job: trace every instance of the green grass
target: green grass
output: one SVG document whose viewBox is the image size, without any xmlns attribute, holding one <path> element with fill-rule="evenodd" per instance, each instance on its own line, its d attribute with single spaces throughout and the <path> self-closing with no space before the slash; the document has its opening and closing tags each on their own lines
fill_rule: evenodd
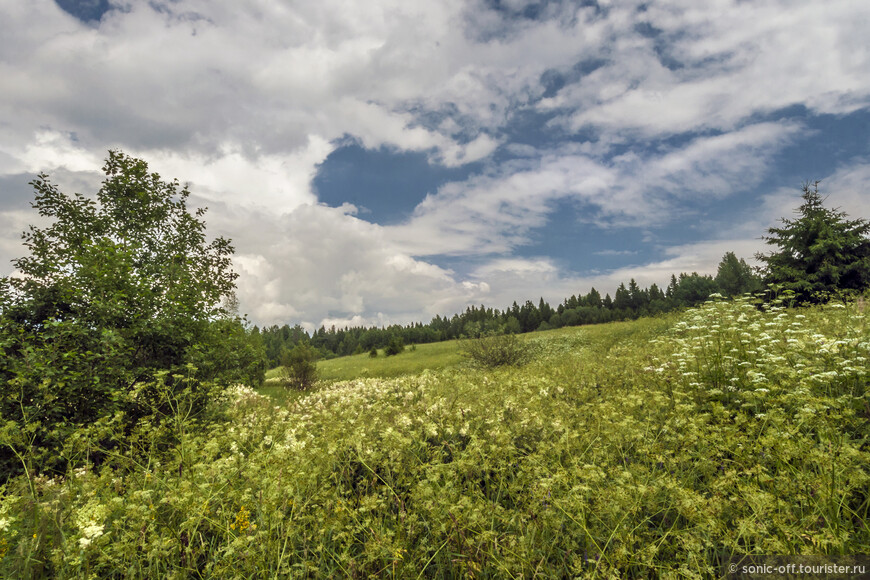
<svg viewBox="0 0 870 580">
<path fill-rule="evenodd" d="M 392 356 L 384 356 L 384 349 L 379 349 L 377 358 L 372 358 L 366 353 L 318 361 L 317 366 L 321 383 L 331 383 L 362 378 L 393 378 L 408 375 L 415 375 L 427 370 L 434 371 L 468 363 L 468 359 L 462 353 L 464 340 L 453 340 L 441 342 L 417 345 L 414 351 L 409 345 L 403 353 Z M 548 340 L 552 338 L 575 335 L 579 333 L 588 333 L 587 329 L 576 327 L 519 335 L 519 340 L 528 343 L 534 343 Z M 271 396 L 277 396 L 281 388 L 277 386 L 283 367 L 276 367 L 266 372 L 267 383 L 260 391 Z M 607 327 L 619 327 L 619 323 Z"/>
<path fill-rule="evenodd" d="M 0 491 L 0 577 L 383 578 L 714 578 L 722 576 L 722 565 L 733 554 L 870 554 L 870 394 L 867 389 L 870 328 L 862 308 L 855 306 L 760 312 L 747 303 L 725 303 L 656 318 L 524 335 L 536 354 L 528 365 L 488 370 L 461 363 L 456 342 L 419 346 L 417 351 L 375 361 L 356 356 L 324 362 L 340 378 L 281 404 L 243 388 L 230 393 L 224 421 L 198 427 L 182 422 L 163 424 L 149 457 L 118 457 L 101 468 L 80 469 L 55 480 L 18 478 Z M 154 435 L 147 429 L 133 435 L 148 443 Z M 376 372 L 397 374 L 388 378 L 371 376 Z"/>
<path fill-rule="evenodd" d="M 385 356 L 382 348 L 377 358 L 370 358 L 368 353 L 321 361 L 317 364 L 321 380 L 328 382 L 370 377 L 389 378 L 412 374 L 418 374 L 424 370 L 435 370 L 454 365 L 462 361 L 459 341 L 447 341 L 443 342 L 416 345 L 416 350 L 411 351 L 409 346 L 403 353 L 392 356 Z"/>
<path fill-rule="evenodd" d="M 460 363 L 465 360 L 460 353 L 461 341 L 447 341 L 443 342 L 416 345 L 416 349 L 412 351 L 408 346 L 403 353 L 392 356 L 384 356 L 384 349 L 380 349 L 377 358 L 372 358 L 366 353 L 318 361 L 317 365 L 320 380 L 327 383 L 358 378 L 388 378 L 420 373 L 425 370 L 437 370 Z M 279 378 L 282 367 L 278 367 L 267 372 L 266 380 Z"/>
</svg>

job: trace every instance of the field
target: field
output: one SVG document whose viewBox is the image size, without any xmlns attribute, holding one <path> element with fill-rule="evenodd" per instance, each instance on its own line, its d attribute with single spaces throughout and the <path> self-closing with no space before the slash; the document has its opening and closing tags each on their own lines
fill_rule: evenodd
<svg viewBox="0 0 870 580">
<path fill-rule="evenodd" d="M 870 333 L 862 303 L 796 310 L 775 307 L 764 312 L 739 302 L 714 302 L 678 315 L 523 335 L 535 357 L 523 367 L 480 369 L 462 360 L 457 342 L 427 345 L 391 358 L 362 355 L 321 362 L 322 384 L 310 394 L 286 396 L 273 383 L 259 392 L 239 386 L 216 404 L 212 421 L 181 420 L 161 431 L 139 433 L 147 459 L 120 456 L 100 469 L 83 469 L 57 479 L 19 477 L 3 490 L 0 506 L 0 573 L 10 577 L 471 578 L 720 577 L 722 563 L 735 554 L 870 554 L 870 395 L 867 388 Z"/>
<path fill-rule="evenodd" d="M 394 356 L 385 356 L 383 349 L 379 350 L 378 358 L 371 358 L 367 353 L 319 361 L 317 364 L 319 375 L 322 381 L 329 383 L 360 378 L 390 378 L 412 374 L 418 374 L 426 370 L 438 370 L 461 363 L 465 360 L 461 353 L 461 341 L 446 341 L 437 343 L 423 344 L 406 347 L 405 352 Z M 280 367 L 267 372 L 267 381 L 276 380 L 280 375 Z"/>
</svg>

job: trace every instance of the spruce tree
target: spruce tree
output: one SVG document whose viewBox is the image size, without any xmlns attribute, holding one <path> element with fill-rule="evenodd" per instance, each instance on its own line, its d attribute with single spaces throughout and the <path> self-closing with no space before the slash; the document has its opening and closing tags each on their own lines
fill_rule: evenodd
<svg viewBox="0 0 870 580">
<path fill-rule="evenodd" d="M 839 295 L 846 291 L 862 291 L 870 286 L 870 223 L 864 219 L 849 220 L 846 213 L 823 207 L 824 199 L 818 190 L 819 180 L 802 186 L 803 203 L 797 210 L 797 219 L 782 219 L 782 227 L 768 229 L 768 236 L 763 237 L 766 243 L 778 249 L 767 254 L 760 253 L 755 256 L 765 265 L 765 282 L 776 285 L 781 290 L 792 291 L 799 302 L 819 303 L 834 295 Z"/>
<path fill-rule="evenodd" d="M 732 297 L 748 293 L 760 292 L 762 288 L 761 281 L 744 259 L 738 259 L 733 252 L 727 252 L 719 263 L 715 281 L 720 291 L 724 296 Z"/>
</svg>

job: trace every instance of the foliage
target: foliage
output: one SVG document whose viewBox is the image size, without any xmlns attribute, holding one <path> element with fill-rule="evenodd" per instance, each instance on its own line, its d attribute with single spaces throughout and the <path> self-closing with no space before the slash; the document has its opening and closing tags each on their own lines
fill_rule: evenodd
<svg viewBox="0 0 870 580">
<path fill-rule="evenodd" d="M 823 207 L 824 199 L 818 190 L 819 181 L 804 184 L 802 191 L 803 204 L 797 209 L 798 218 L 793 220 L 782 218 L 783 227 L 769 229 L 764 241 L 778 249 L 767 254 L 758 253 L 757 258 L 764 263 L 766 270 L 765 282 L 775 284 L 779 290 L 792 292 L 799 302 L 819 303 L 839 294 L 845 290 L 862 291 L 870 286 L 870 222 L 862 219 L 848 220 L 846 213 Z"/>
<path fill-rule="evenodd" d="M 567 577 L 578 578 L 721 577 L 723 563 L 734 554 L 866 554 L 870 550 L 867 395 L 867 316 L 856 303 L 797 310 L 738 302 L 715 302 L 679 315 L 536 334 L 539 356 L 527 366 L 490 369 L 458 367 L 393 379 L 357 379 L 317 390 L 283 408 L 245 388 L 232 389 L 224 403 L 226 422 L 197 428 L 184 419 L 138 428 L 132 435 L 153 454 L 145 464 L 120 455 L 102 466 L 68 471 L 62 478 L 18 477 L 0 491 L 0 535 L 9 547 L 0 564 L 0 577 L 158 577 Z M 151 446 L 154 441 L 176 440 L 173 446 Z"/>
<path fill-rule="evenodd" d="M 61 193 L 43 173 L 31 183 L 35 190 L 34 208 L 51 223 L 43 228 L 32 226 L 22 236 L 29 255 L 13 261 L 20 274 L 0 281 L 0 415 L 29 435 L 24 448 L 6 444 L 0 450 L 0 471 L 7 473 L 22 469 L 21 454 L 30 448 L 37 470 L 62 468 L 67 459 L 55 453 L 77 426 L 90 424 L 101 417 L 123 415 L 130 425 L 149 412 L 146 405 L 132 394 L 138 384 L 153 384 L 158 372 L 169 371 L 167 382 L 172 385 L 174 376 L 188 375 L 187 364 L 195 360 L 201 367 L 200 380 L 238 379 L 257 365 L 257 352 L 249 352 L 236 359 L 214 361 L 214 356 L 225 357 L 227 346 L 246 343 L 238 322 L 222 320 L 228 316 L 222 305 L 232 296 L 236 276 L 231 269 L 232 246 L 223 237 L 207 242 L 202 209 L 189 213 L 186 204 L 190 192 L 176 181 L 165 182 L 142 161 L 111 150 L 103 168 L 106 177 L 95 199 Z"/>
<path fill-rule="evenodd" d="M 760 292 L 764 289 L 761 280 L 753 271 L 751 267 L 742 259 L 738 259 L 733 252 L 727 252 L 719 263 L 715 280 L 719 293 L 726 297 L 733 297 Z"/>
<path fill-rule="evenodd" d="M 714 279 L 710 276 L 698 274 L 694 272 L 691 274 L 680 274 L 678 281 L 671 295 L 675 304 L 686 306 L 695 306 L 704 302 L 710 296 L 719 290 Z"/>
<path fill-rule="evenodd" d="M 239 318 L 223 318 L 211 322 L 195 344 L 188 348 L 186 359 L 197 367 L 200 376 L 210 377 L 219 384 L 226 385 L 239 383 L 254 387 L 259 386 L 264 381 L 267 363 L 263 342 L 259 334 L 249 331 Z"/>
<path fill-rule="evenodd" d="M 286 351 L 282 357 L 283 377 L 287 385 L 293 388 L 301 390 L 309 389 L 315 384 L 318 379 L 318 373 L 316 363 L 319 354 L 306 342 L 300 342 L 292 349 Z"/>
<path fill-rule="evenodd" d="M 491 335 L 466 341 L 462 353 L 474 363 L 482 367 L 491 368 L 502 366 L 516 366 L 527 363 L 531 357 L 531 346 L 512 334 L 504 334 L 500 335 Z"/>
<path fill-rule="evenodd" d="M 368 354 L 369 358 L 377 358 L 378 356 L 378 351 L 376 347 L 372 347 L 369 352 Z"/>
<path fill-rule="evenodd" d="M 280 353 L 285 348 L 290 348 L 302 340 L 309 340 L 313 347 L 320 351 L 322 357 L 345 356 L 387 347 L 394 338 L 399 337 L 407 344 L 424 344 L 464 338 L 476 338 L 492 334 L 517 334 L 575 326 L 603 323 L 659 314 L 699 304 L 716 292 L 728 295 L 757 291 L 760 283 L 744 260 L 737 260 L 730 251 L 723 259 L 717 278 L 697 273 L 674 275 L 665 292 L 655 284 L 643 289 L 634 279 L 619 286 L 613 300 L 608 293 L 604 298 L 594 287 L 585 295 L 572 295 L 554 308 L 541 298 L 537 305 L 528 299 L 522 306 L 514 302 L 512 306 L 503 310 L 481 306 L 469 306 L 465 311 L 449 317 L 436 316 L 427 324 L 391 325 L 384 327 L 319 328 L 310 337 L 300 325 L 271 326 L 261 330 L 271 366 L 278 366 Z"/>
<path fill-rule="evenodd" d="M 404 342 L 401 337 L 396 336 L 391 339 L 389 343 L 385 349 L 385 356 L 392 356 L 397 355 L 405 351 L 405 346 Z"/>
</svg>

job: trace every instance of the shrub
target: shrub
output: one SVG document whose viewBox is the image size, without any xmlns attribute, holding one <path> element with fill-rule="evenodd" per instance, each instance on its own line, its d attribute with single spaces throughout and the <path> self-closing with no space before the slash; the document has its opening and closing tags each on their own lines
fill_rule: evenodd
<svg viewBox="0 0 870 580">
<path fill-rule="evenodd" d="M 403 340 L 399 337 L 393 337 L 390 341 L 385 350 L 385 356 L 391 356 L 399 354 L 405 350 L 405 346 Z"/>
<path fill-rule="evenodd" d="M 373 346 L 369 352 L 369 357 L 372 358 L 377 358 L 378 356 L 378 352 L 377 348 Z"/>
<path fill-rule="evenodd" d="M 287 385 L 292 388 L 301 389 L 307 389 L 314 385 L 318 378 L 318 373 L 316 365 L 316 361 L 318 357 L 317 351 L 308 344 L 300 342 L 293 349 L 287 350 L 283 353 L 281 362 L 283 367 L 284 379 Z"/>
<path fill-rule="evenodd" d="M 478 365 L 489 368 L 494 368 L 500 366 L 517 366 L 527 363 L 530 357 L 530 352 L 528 346 L 523 344 L 517 336 L 511 334 L 485 336 L 478 339 L 467 341 L 463 347 L 462 354 Z"/>
<path fill-rule="evenodd" d="M 253 333 L 246 329 L 241 319 L 219 319 L 210 323 L 199 342 L 188 348 L 187 359 L 198 368 L 197 376 L 224 386 L 241 383 L 253 387 L 261 385 L 265 378 L 267 362 L 263 341 L 259 334 Z"/>
</svg>

